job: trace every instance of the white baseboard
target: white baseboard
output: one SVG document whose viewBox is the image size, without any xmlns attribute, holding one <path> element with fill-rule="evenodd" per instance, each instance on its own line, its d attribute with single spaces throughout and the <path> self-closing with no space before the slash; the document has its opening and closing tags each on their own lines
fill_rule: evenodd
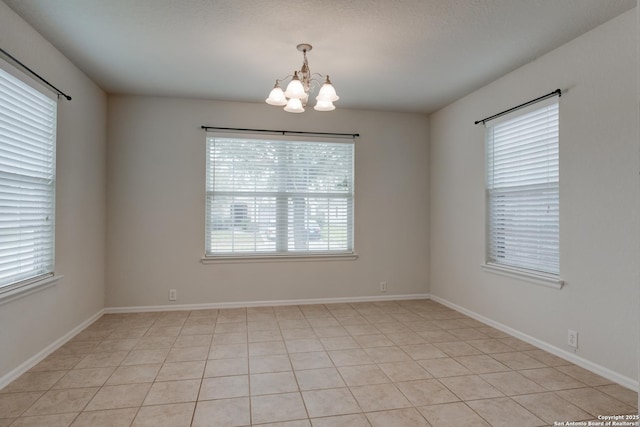
<svg viewBox="0 0 640 427">
<path fill-rule="evenodd" d="M 0 390 L 1 390 L 13 381 L 43 360 L 49 355 L 66 343 L 87 327 L 97 320 L 103 315 L 104 311 L 103 308 L 67 333 L 15 368 L 0 378 Z"/>
<path fill-rule="evenodd" d="M 191 304 L 174 304 L 168 305 L 146 306 L 116 307 L 108 307 L 104 309 L 104 313 L 129 313 L 142 312 L 165 311 L 199 310 L 210 309 L 238 308 L 253 307 L 296 305 L 343 303 L 370 302 L 421 299 L 428 299 L 430 294 L 390 294 L 379 296 L 345 297 L 331 298 L 303 299 L 278 300 L 256 301 L 248 301 L 217 303 Z"/>
<path fill-rule="evenodd" d="M 519 339 L 590 371 L 634 391 L 638 391 L 639 383 L 638 381 L 618 373 L 610 369 L 559 348 L 500 323 L 453 303 L 447 300 L 430 294 L 430 299 L 462 313 L 472 318 L 502 331 Z"/>
</svg>

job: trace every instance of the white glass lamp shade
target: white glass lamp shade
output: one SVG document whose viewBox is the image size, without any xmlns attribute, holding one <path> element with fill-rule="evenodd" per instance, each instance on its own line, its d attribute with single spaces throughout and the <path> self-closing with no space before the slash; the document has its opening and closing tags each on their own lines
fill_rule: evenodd
<svg viewBox="0 0 640 427">
<path fill-rule="evenodd" d="M 268 99 L 267 97 L 266 102 L 270 105 L 279 106 L 283 106 L 287 104 L 287 100 L 281 88 L 276 81 L 276 84 L 270 93 Z"/>
<path fill-rule="evenodd" d="M 335 89 L 332 85 L 330 81 L 328 75 L 326 80 L 321 88 L 317 97 L 315 98 L 319 101 L 325 101 L 334 102 L 340 99 L 339 98 L 336 93 Z"/>
<path fill-rule="evenodd" d="M 305 111 L 305 110 L 300 99 L 296 98 L 290 98 L 287 104 L 284 109 L 286 111 L 292 113 L 301 113 Z"/>
<path fill-rule="evenodd" d="M 314 107 L 315 111 L 331 111 L 335 109 L 335 107 L 331 101 L 316 100 L 318 101 Z"/>
<path fill-rule="evenodd" d="M 305 95 L 305 91 L 303 86 L 297 75 L 297 71 L 288 85 L 284 94 L 288 98 L 302 99 Z"/>
</svg>

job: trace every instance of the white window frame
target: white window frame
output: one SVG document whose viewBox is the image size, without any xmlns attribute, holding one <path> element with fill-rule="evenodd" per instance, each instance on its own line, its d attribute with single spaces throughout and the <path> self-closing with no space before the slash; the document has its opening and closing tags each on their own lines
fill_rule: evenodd
<svg viewBox="0 0 640 427">
<path fill-rule="evenodd" d="M 213 263 L 299 261 L 354 260 L 358 257 L 354 249 L 354 191 L 355 169 L 355 146 L 353 138 L 322 139 L 317 137 L 261 135 L 229 134 L 217 132 L 207 132 L 206 167 L 207 172 L 205 194 L 205 253 L 201 260 L 204 264 Z M 305 251 L 291 250 L 282 250 L 283 246 L 287 246 L 287 231 L 282 225 L 282 215 L 277 213 L 275 236 L 276 250 L 272 251 L 246 252 L 211 252 L 210 247 L 210 233 L 214 226 L 209 222 L 212 217 L 210 202 L 217 196 L 211 181 L 213 166 L 210 156 L 214 139 L 267 141 L 277 143 L 285 143 L 289 142 L 309 144 L 326 144 L 339 143 L 351 146 L 351 160 L 350 193 L 298 193 L 290 192 L 256 193 L 256 197 L 263 196 L 275 197 L 278 213 L 294 197 L 328 198 L 342 198 L 347 201 L 347 236 L 347 247 L 339 250 L 309 250 Z M 251 193 L 241 192 L 236 194 L 228 192 L 218 192 L 219 196 L 247 196 L 251 197 Z"/>
<path fill-rule="evenodd" d="M 56 157 L 57 95 L 10 64 L 0 58 L 0 70 L 7 87 L 14 87 L 18 94 L 25 97 L 16 100 L 13 107 L 9 107 L 10 97 L 4 94 L 7 108 L 4 118 L 0 112 L 0 120 L 9 120 L 2 126 L 5 132 L 10 132 L 9 121 L 14 119 L 14 129 L 18 131 L 13 137 L 6 136 L 7 145 L 0 145 L 9 151 L 22 148 L 16 145 L 10 146 L 8 141 L 12 138 L 14 143 L 23 137 L 19 135 L 19 126 L 15 121 L 16 115 L 11 108 L 22 108 L 34 101 L 33 108 L 43 108 L 43 115 L 50 114 L 49 146 L 44 149 L 50 149 L 50 175 L 46 184 L 49 201 L 48 208 L 41 212 L 45 219 L 45 242 L 36 244 L 35 250 L 49 254 L 38 264 L 38 268 L 27 269 L 5 277 L 0 283 L 0 305 L 53 285 L 63 276 L 55 276 L 55 217 Z M 10 180 L 28 184 L 36 178 L 15 170 L 10 170 L 7 162 L 4 174 L 8 186 Z M 13 227 L 11 223 L 0 221 L 0 226 Z M 0 203 L 9 210 L 10 202 Z M 5 235 L 6 242 L 10 244 L 10 235 Z M 7 252 L 3 256 L 12 257 L 11 253 Z M 17 214 L 18 218 L 23 218 L 24 210 L 22 214 Z M 11 262 L 9 258 L 3 258 L 7 262 Z M 42 178 L 37 178 L 38 182 L 42 182 Z M 22 229 L 23 225 L 17 228 Z"/>
<path fill-rule="evenodd" d="M 559 97 L 553 97 L 486 123 L 486 245 L 484 269 L 489 272 L 559 289 L 564 285 L 560 277 L 559 190 Z M 515 150 L 503 155 L 506 150 L 503 145 L 502 152 L 494 153 L 494 133 L 496 129 L 502 130 L 502 136 L 496 136 L 498 143 L 509 143 L 511 151 L 514 144 L 526 144 L 525 136 L 519 133 L 517 137 L 505 136 L 509 126 L 518 125 L 533 115 L 545 111 L 549 121 L 546 125 L 544 138 L 541 132 L 536 132 L 533 142 L 528 148 L 545 145 L 545 166 L 530 170 L 526 170 L 522 163 L 540 161 L 540 154 L 527 154 L 517 153 L 518 161 L 513 160 Z M 526 226 L 533 226 L 533 243 L 526 242 L 529 238 L 521 226 L 515 226 L 509 231 L 510 225 L 520 221 L 523 215 L 531 215 L 531 222 Z M 541 219 L 540 210 L 536 210 L 535 203 L 545 203 L 551 216 Z M 493 164 L 493 162 L 509 162 L 510 170 Z M 545 183 L 533 176 L 537 172 L 544 176 Z M 540 254 L 549 249 L 551 254 L 548 258 Z M 507 174 L 507 179 L 495 178 L 499 174 Z M 543 221 L 550 221 L 550 225 L 541 225 Z M 500 213 L 498 208 L 510 210 Z M 531 208 L 527 210 L 528 203 L 533 203 Z M 517 166 L 518 174 L 512 170 Z"/>
</svg>

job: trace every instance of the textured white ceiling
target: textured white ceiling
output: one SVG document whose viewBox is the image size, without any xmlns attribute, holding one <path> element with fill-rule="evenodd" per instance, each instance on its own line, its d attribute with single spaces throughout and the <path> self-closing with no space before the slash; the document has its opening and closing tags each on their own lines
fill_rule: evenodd
<svg viewBox="0 0 640 427">
<path fill-rule="evenodd" d="M 308 55 L 311 71 L 330 75 L 341 98 L 338 107 L 431 112 L 517 68 L 635 6 L 635 0 L 269 0 L 3 0 L 107 92 L 118 94 L 138 94 L 262 102 L 276 80 L 300 68 L 302 56 L 295 48 L 298 43 L 311 43 L 314 49 Z"/>
</svg>

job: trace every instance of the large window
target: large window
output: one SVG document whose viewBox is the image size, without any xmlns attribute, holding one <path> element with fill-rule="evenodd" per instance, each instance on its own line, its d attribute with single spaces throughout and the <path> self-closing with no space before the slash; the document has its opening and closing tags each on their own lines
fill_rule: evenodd
<svg viewBox="0 0 640 427">
<path fill-rule="evenodd" d="M 353 254 L 353 180 L 354 142 L 326 142 L 290 141 L 216 137 L 208 136 L 207 141 L 206 199 L 206 256 L 256 256 L 322 254 Z"/>
<path fill-rule="evenodd" d="M 557 99 L 542 106 L 540 104 L 525 112 L 519 112 L 487 124 L 486 136 L 487 148 L 488 247 L 487 263 L 558 276 L 559 269 L 559 124 Z"/>
<path fill-rule="evenodd" d="M 54 212 L 55 170 L 55 145 L 57 102 L 0 68 L 0 294 L 17 288 L 53 274 L 54 268 Z"/>
</svg>

